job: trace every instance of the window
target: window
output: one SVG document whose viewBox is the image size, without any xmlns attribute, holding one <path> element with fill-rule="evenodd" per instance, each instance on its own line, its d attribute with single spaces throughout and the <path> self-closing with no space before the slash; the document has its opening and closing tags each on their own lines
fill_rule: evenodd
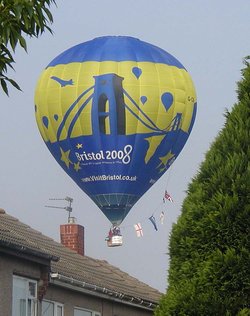
<svg viewBox="0 0 250 316">
<path fill-rule="evenodd" d="M 52 301 L 48 301 L 44 300 L 43 302 L 42 300 L 42 316 L 63 316 L 63 305 L 59 303 Z"/>
<path fill-rule="evenodd" d="M 74 308 L 74 316 L 100 316 L 102 315 L 98 312 L 93 311 L 79 308 Z"/>
<path fill-rule="evenodd" d="M 12 316 L 36 316 L 37 314 L 37 282 L 33 280 L 16 276 L 13 276 L 13 284 L 12 307 Z"/>
</svg>

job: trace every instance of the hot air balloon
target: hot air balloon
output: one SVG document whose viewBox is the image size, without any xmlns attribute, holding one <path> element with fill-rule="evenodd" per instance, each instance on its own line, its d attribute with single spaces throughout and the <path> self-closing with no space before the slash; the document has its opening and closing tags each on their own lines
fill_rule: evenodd
<svg viewBox="0 0 250 316">
<path fill-rule="evenodd" d="M 123 36 L 107 36 L 93 39 L 68 49 L 51 61 L 39 78 L 35 93 L 35 111 L 36 119 L 41 135 L 49 150 L 60 165 L 77 184 L 95 203 L 114 226 L 119 226 L 133 206 L 148 189 L 164 174 L 177 157 L 188 139 L 194 123 L 197 108 L 195 88 L 188 72 L 176 58 L 160 48 L 135 38 Z"/>
</svg>

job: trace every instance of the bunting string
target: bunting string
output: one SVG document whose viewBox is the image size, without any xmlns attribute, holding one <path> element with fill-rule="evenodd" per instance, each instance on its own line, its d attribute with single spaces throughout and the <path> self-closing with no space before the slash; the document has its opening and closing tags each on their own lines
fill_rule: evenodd
<svg viewBox="0 0 250 316">
<path fill-rule="evenodd" d="M 137 237 L 143 237 L 143 229 L 142 224 L 149 220 L 152 225 L 154 230 L 158 232 L 158 220 L 161 225 L 163 225 L 165 221 L 165 213 L 166 203 L 170 202 L 170 204 L 174 202 L 172 197 L 169 193 L 167 189 L 169 181 L 171 176 L 172 166 L 170 166 L 167 178 L 166 184 L 166 188 L 163 195 L 162 200 L 157 206 L 151 214 L 151 216 L 143 218 L 141 221 L 133 225 L 135 231 Z M 132 225 L 124 225 L 126 226 L 121 226 L 122 229 L 126 229 L 127 227 L 131 227 Z"/>
<path fill-rule="evenodd" d="M 137 237 L 143 237 L 143 229 L 142 224 L 149 220 L 153 227 L 155 231 L 158 231 L 158 218 L 161 225 L 163 225 L 165 220 L 165 211 L 166 205 L 165 203 L 169 202 L 173 203 L 173 200 L 171 196 L 166 189 L 163 196 L 162 202 L 158 204 L 154 211 L 153 211 L 152 215 L 146 218 L 146 217 L 139 222 L 133 225 Z M 125 226 L 121 226 L 122 230 L 123 229 L 127 227 L 131 227 L 131 225 L 127 225 Z"/>
</svg>

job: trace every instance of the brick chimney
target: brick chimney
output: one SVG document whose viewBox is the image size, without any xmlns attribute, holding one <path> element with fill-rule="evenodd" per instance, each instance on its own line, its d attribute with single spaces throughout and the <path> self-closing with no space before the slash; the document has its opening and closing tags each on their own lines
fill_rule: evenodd
<svg viewBox="0 0 250 316">
<path fill-rule="evenodd" d="M 80 225 L 76 224 L 74 218 L 70 218 L 74 220 L 68 222 L 68 224 L 60 225 L 60 233 L 61 243 L 65 246 L 75 251 L 79 254 L 84 256 L 84 227 Z"/>
</svg>

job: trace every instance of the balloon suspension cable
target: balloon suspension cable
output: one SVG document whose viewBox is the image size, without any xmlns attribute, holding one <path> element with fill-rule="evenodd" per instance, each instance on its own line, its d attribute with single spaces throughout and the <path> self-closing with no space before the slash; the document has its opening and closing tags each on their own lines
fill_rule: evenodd
<svg viewBox="0 0 250 316">
<path fill-rule="evenodd" d="M 166 182 L 165 188 L 167 191 L 168 187 L 172 173 L 172 169 L 173 167 L 172 166 L 174 165 L 171 164 L 168 170 L 168 172 Z"/>
<path fill-rule="evenodd" d="M 45 205 L 45 207 L 51 208 L 62 209 L 67 211 L 68 213 L 68 223 L 74 223 L 76 219 L 76 218 L 71 216 L 71 214 L 73 210 L 72 206 L 73 200 L 73 198 L 66 196 L 68 197 L 62 198 L 51 198 L 48 200 L 60 201 L 64 200 L 68 202 L 68 206 L 64 207 L 57 206 Z"/>
</svg>

